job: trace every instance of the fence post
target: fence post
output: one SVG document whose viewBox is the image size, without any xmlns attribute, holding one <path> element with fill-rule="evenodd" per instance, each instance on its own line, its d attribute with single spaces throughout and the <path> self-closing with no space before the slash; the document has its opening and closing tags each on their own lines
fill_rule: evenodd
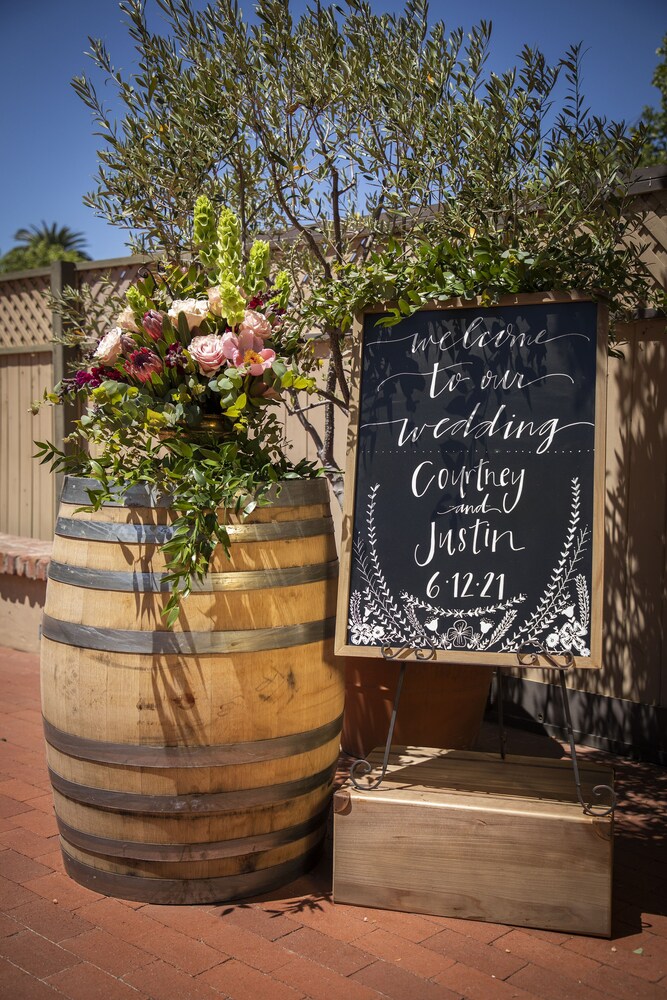
<svg viewBox="0 0 667 1000">
<path fill-rule="evenodd" d="M 53 356 L 53 371 L 55 384 L 60 381 L 69 373 L 71 363 L 76 359 L 77 353 L 76 349 L 65 345 L 61 341 L 67 329 L 67 323 L 55 308 L 52 312 Z M 74 430 L 74 423 L 78 416 L 76 403 L 65 401 L 62 406 L 54 407 L 54 443 L 58 448 L 67 450 L 65 439 Z M 66 287 L 77 288 L 76 266 L 74 262 L 57 260 L 51 264 L 51 293 L 54 297 L 62 295 Z M 64 476 L 62 472 L 55 475 L 55 485 L 56 515 L 58 509 Z"/>
</svg>

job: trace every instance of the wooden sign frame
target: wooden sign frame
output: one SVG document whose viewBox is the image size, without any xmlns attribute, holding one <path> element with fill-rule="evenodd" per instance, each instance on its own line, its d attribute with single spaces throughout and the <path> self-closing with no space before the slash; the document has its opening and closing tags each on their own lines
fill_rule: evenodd
<svg viewBox="0 0 667 1000">
<path fill-rule="evenodd" d="M 600 668 L 602 655 L 603 566 L 604 531 L 606 386 L 608 347 L 608 313 L 605 305 L 598 302 L 595 359 L 594 448 L 592 479 L 592 523 L 590 527 L 591 560 L 590 627 L 590 647 L 580 656 L 573 650 L 576 667 Z M 357 500 L 357 476 L 365 316 L 386 314 L 391 303 L 365 312 L 356 317 L 353 330 L 353 361 L 350 410 L 347 440 L 346 488 L 343 515 L 342 543 L 335 644 L 337 654 L 376 658 L 386 656 L 388 644 L 355 644 L 349 641 L 348 630 L 350 607 L 355 511 Z M 553 658 L 548 649 L 534 650 L 529 662 L 520 662 L 517 649 L 507 652 L 458 649 L 429 649 L 425 642 L 419 654 L 418 647 L 401 649 L 392 645 L 392 654 L 406 661 L 429 659 L 433 662 L 486 666 L 563 667 L 563 658 L 555 648 Z M 445 303 L 427 303 L 419 312 L 466 310 L 492 316 L 495 308 L 570 303 L 592 303 L 590 296 L 573 293 L 537 293 L 503 297 L 491 307 L 479 300 L 451 300 Z"/>
</svg>

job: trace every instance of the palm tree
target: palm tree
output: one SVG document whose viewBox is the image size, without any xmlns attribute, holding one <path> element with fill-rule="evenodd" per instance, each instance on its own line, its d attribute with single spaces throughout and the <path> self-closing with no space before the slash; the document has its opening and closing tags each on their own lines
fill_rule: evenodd
<svg viewBox="0 0 667 1000">
<path fill-rule="evenodd" d="M 57 260 L 77 261 L 90 260 L 90 256 L 82 249 L 87 245 L 87 240 L 83 234 L 72 230 L 68 227 L 60 227 L 55 223 L 48 225 L 43 220 L 41 225 L 19 229 L 14 235 L 14 239 L 18 245 L 5 254 L 0 256 L 0 273 L 46 267 Z"/>
<path fill-rule="evenodd" d="M 73 231 L 67 226 L 60 227 L 55 223 L 48 225 L 43 220 L 40 226 L 33 225 L 28 228 L 20 228 L 14 235 L 14 240 L 18 243 L 30 248 L 38 245 L 50 247 L 58 247 L 68 251 L 76 251 L 81 254 L 83 258 L 89 259 L 84 249 L 88 242 L 83 233 Z"/>
</svg>

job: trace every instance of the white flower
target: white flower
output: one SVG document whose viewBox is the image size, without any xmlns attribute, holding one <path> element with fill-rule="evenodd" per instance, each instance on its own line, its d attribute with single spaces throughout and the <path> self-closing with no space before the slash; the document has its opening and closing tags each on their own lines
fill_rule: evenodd
<svg viewBox="0 0 667 1000">
<path fill-rule="evenodd" d="M 190 331 L 201 324 L 209 312 L 209 303 L 208 299 L 197 299 L 191 298 L 183 300 L 174 300 L 168 311 L 169 318 L 174 326 L 177 327 L 179 314 L 183 313 L 185 317 Z"/>
<path fill-rule="evenodd" d="M 349 624 L 350 632 L 350 639 L 352 644 L 361 645 L 378 645 L 384 640 L 384 631 L 381 625 L 373 625 L 369 622 L 363 622 L 350 620 Z"/>
<path fill-rule="evenodd" d="M 117 319 L 117 326 L 125 330 L 138 333 L 139 329 L 136 323 L 133 310 L 130 306 L 126 306 L 119 315 Z"/>
<path fill-rule="evenodd" d="M 93 357 L 106 365 L 113 365 L 118 358 L 122 349 L 122 344 L 123 330 L 119 327 L 114 327 L 105 334 L 100 341 L 94 353 Z"/>
</svg>

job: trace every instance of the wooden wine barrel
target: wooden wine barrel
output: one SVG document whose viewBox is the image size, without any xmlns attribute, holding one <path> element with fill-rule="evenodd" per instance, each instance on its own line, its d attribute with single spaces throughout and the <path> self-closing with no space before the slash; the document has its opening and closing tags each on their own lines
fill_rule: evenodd
<svg viewBox="0 0 667 1000">
<path fill-rule="evenodd" d="M 246 521 L 227 516 L 232 543 L 230 559 L 218 546 L 207 578 L 184 602 L 173 631 L 167 630 L 160 613 L 168 597 L 165 559 L 159 547 L 176 515 L 146 490 L 133 489 L 123 504 L 107 505 L 93 514 L 79 510 L 93 481 L 66 478 L 53 547 L 42 632 L 42 702 L 48 760 L 66 870 L 77 881 L 104 894 L 154 903 L 198 903 L 246 898 L 290 881 L 314 864 L 323 836 L 338 754 L 344 695 L 344 662 L 332 657 L 337 563 L 326 481 L 287 481 L 270 506 L 257 508 Z"/>
</svg>

